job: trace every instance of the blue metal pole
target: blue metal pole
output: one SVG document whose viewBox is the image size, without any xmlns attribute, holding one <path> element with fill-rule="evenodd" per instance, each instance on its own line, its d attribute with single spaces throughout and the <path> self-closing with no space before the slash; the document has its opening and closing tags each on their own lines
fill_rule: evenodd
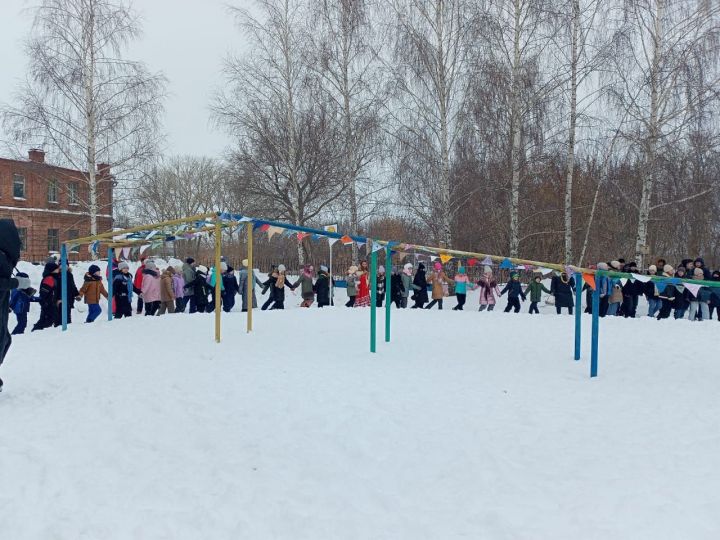
<svg viewBox="0 0 720 540">
<path fill-rule="evenodd" d="M 581 357 L 581 332 L 582 310 L 582 291 L 583 281 L 581 273 L 577 272 L 575 275 L 576 299 L 575 326 L 575 349 L 574 358 L 577 362 Z"/>
<path fill-rule="evenodd" d="M 376 251 L 371 254 L 370 283 L 371 303 L 370 307 L 371 321 L 370 344 L 370 351 L 375 354 L 376 350 L 376 308 L 377 290 L 376 286 L 377 282 L 377 253 Z"/>
<path fill-rule="evenodd" d="M 113 249 L 109 247 L 108 250 L 107 273 L 108 277 L 108 321 L 112 321 L 113 319 L 112 302 L 113 304 L 113 271 L 112 267 L 113 257 Z"/>
<path fill-rule="evenodd" d="M 386 263 L 385 286 L 385 312 L 386 316 L 385 327 L 385 342 L 390 342 L 391 330 L 391 305 L 392 301 L 391 288 L 392 266 L 392 253 L 389 245 L 386 249 L 386 255 L 385 259 Z"/>
<path fill-rule="evenodd" d="M 61 294 L 62 308 L 61 313 L 62 331 L 66 331 L 68 324 L 68 294 L 67 272 L 68 268 L 67 259 L 67 248 L 65 244 L 62 244 L 61 249 Z"/>
<path fill-rule="evenodd" d="M 591 377 L 596 377 L 598 369 L 598 353 L 599 331 L 599 318 L 600 296 L 600 288 L 598 278 L 600 274 L 596 272 L 596 286 L 592 298 L 592 327 L 591 350 Z"/>
</svg>

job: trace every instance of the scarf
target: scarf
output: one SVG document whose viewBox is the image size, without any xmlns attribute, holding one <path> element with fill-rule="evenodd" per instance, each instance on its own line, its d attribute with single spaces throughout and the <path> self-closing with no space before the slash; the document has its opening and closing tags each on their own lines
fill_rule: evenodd
<svg viewBox="0 0 720 540">
<path fill-rule="evenodd" d="M 281 273 L 278 274 L 277 280 L 275 286 L 277 288 L 282 288 L 284 287 L 285 279 L 285 274 L 281 272 Z"/>
</svg>

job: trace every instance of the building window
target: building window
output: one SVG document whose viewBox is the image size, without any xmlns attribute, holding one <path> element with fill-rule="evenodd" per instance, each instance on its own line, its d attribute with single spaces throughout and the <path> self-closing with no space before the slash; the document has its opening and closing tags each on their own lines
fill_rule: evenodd
<svg viewBox="0 0 720 540">
<path fill-rule="evenodd" d="M 68 185 L 68 203 L 71 205 L 78 205 L 78 182 L 70 182 Z"/>
<path fill-rule="evenodd" d="M 18 227 L 18 231 L 21 245 L 21 251 L 26 251 L 27 249 L 27 228 L 22 227 Z"/>
<path fill-rule="evenodd" d="M 58 229 L 48 229 L 47 237 L 48 243 L 48 252 L 55 252 L 59 251 L 59 233 Z"/>
<path fill-rule="evenodd" d="M 24 199 L 25 197 L 25 179 L 22 175 L 18 174 L 13 174 L 13 198 Z"/>
<path fill-rule="evenodd" d="M 73 240 L 79 238 L 79 231 L 77 230 L 68 230 L 67 233 L 67 239 L 69 240 Z"/>
<path fill-rule="evenodd" d="M 58 179 L 51 179 L 48 184 L 48 203 L 58 203 Z"/>
</svg>

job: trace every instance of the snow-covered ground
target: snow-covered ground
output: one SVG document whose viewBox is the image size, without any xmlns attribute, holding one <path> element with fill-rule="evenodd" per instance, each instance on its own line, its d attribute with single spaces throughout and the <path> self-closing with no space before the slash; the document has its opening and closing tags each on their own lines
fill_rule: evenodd
<svg viewBox="0 0 720 540">
<path fill-rule="evenodd" d="M 213 342 L 213 314 L 178 315 L 72 325 L 66 334 L 54 329 L 17 337 L 0 373 L 7 385 L 0 397 L 0 538 L 6 539 L 579 539 L 717 539 L 720 533 L 720 364 L 716 352 L 720 323 L 706 322 L 605 319 L 601 325 L 600 377 L 589 379 L 589 319 L 586 315 L 582 362 L 573 362 L 573 319 L 569 316 L 479 313 L 472 297 L 466 312 L 393 310 L 393 342 L 368 353 L 369 310 L 343 308 L 254 312 L 255 332 L 246 335 L 244 313 L 223 314 L 223 342 Z M 383 311 L 378 312 L 378 328 L 383 329 Z"/>
</svg>

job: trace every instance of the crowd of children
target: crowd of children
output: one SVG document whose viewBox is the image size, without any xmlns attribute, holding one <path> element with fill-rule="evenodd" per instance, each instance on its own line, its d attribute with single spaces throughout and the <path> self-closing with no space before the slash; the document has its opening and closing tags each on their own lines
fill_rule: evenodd
<svg viewBox="0 0 720 540">
<path fill-rule="evenodd" d="M 468 292 L 478 290 L 478 311 L 492 311 L 501 297 L 508 295 L 504 312 L 521 312 L 521 302 L 530 301 L 528 313 L 537 314 L 545 293 L 545 302 L 554 306 L 557 313 L 573 313 L 576 283 L 574 277 L 562 272 L 552 276 L 548 290 L 540 272 L 534 272 L 528 284 L 521 283 L 519 271 L 510 272 L 509 279 L 502 289 L 490 266 L 484 266 L 478 280 L 471 281 L 464 266 L 459 266 L 453 277 L 449 277 L 442 263 L 435 262 L 428 276 L 423 262 L 416 266 L 409 262 L 391 276 L 390 289 L 386 290 L 385 268 L 379 265 L 376 286 L 376 305 L 381 308 L 386 299 L 402 310 L 412 301 L 411 309 L 443 309 L 444 299 L 451 295 L 456 297 L 455 311 L 465 309 Z M 111 270 L 113 314 L 117 319 L 133 315 L 133 297 L 137 296 L 136 313 L 150 316 L 184 312 L 195 313 L 213 312 L 218 304 L 215 297 L 216 269 L 197 264 L 193 258 L 187 258 L 183 264 L 159 270 L 154 260 L 143 257 L 134 277 L 127 262 L 115 262 Z M 651 280 L 629 279 L 598 275 L 596 281 L 600 298 L 600 316 L 636 317 L 639 296 L 646 296 L 649 316 L 663 319 L 672 316 L 677 319 L 709 320 L 715 310 L 720 321 L 720 289 L 703 286 L 697 289 L 678 283 L 659 284 Z M 55 258 L 46 262 L 38 292 L 33 288 L 26 273 L 17 273 L 18 287 L 11 292 L 10 309 L 18 319 L 12 334 L 21 334 L 25 331 L 31 302 L 40 303 L 40 315 L 32 331 L 60 325 L 64 308 L 70 323 L 74 302 L 82 300 L 87 307 L 86 323 L 93 323 L 101 313 L 100 300 L 108 297 L 101 269 L 93 263 L 85 274 L 81 288 L 77 289 L 72 272 L 67 272 L 67 306 L 62 306 L 60 268 Z M 257 308 L 256 286 L 261 287 L 261 295 L 269 295 L 260 309 L 283 310 L 285 303 L 285 291 L 299 289 L 302 308 L 333 306 L 331 290 L 335 282 L 326 266 L 321 265 L 316 273 L 313 265 L 305 265 L 295 282 L 288 278 L 284 264 L 273 266 L 264 282 L 248 269 L 248 261 L 244 259 L 239 273 L 224 260 L 221 264 L 220 291 L 222 310 L 228 312 L 234 308 L 236 294 L 241 296 L 241 311 L 247 311 L 249 302 Z M 348 299 L 345 307 L 368 307 L 371 301 L 371 281 L 367 260 L 347 269 L 345 282 Z M 656 276 L 660 267 L 662 277 L 720 281 L 720 271 L 709 272 L 702 259 L 683 260 L 677 270 L 662 259 L 648 268 L 646 275 Z M 620 260 L 596 265 L 599 270 L 639 274 L 635 263 Z M 593 290 L 586 284 L 587 312 L 591 311 Z"/>
</svg>

